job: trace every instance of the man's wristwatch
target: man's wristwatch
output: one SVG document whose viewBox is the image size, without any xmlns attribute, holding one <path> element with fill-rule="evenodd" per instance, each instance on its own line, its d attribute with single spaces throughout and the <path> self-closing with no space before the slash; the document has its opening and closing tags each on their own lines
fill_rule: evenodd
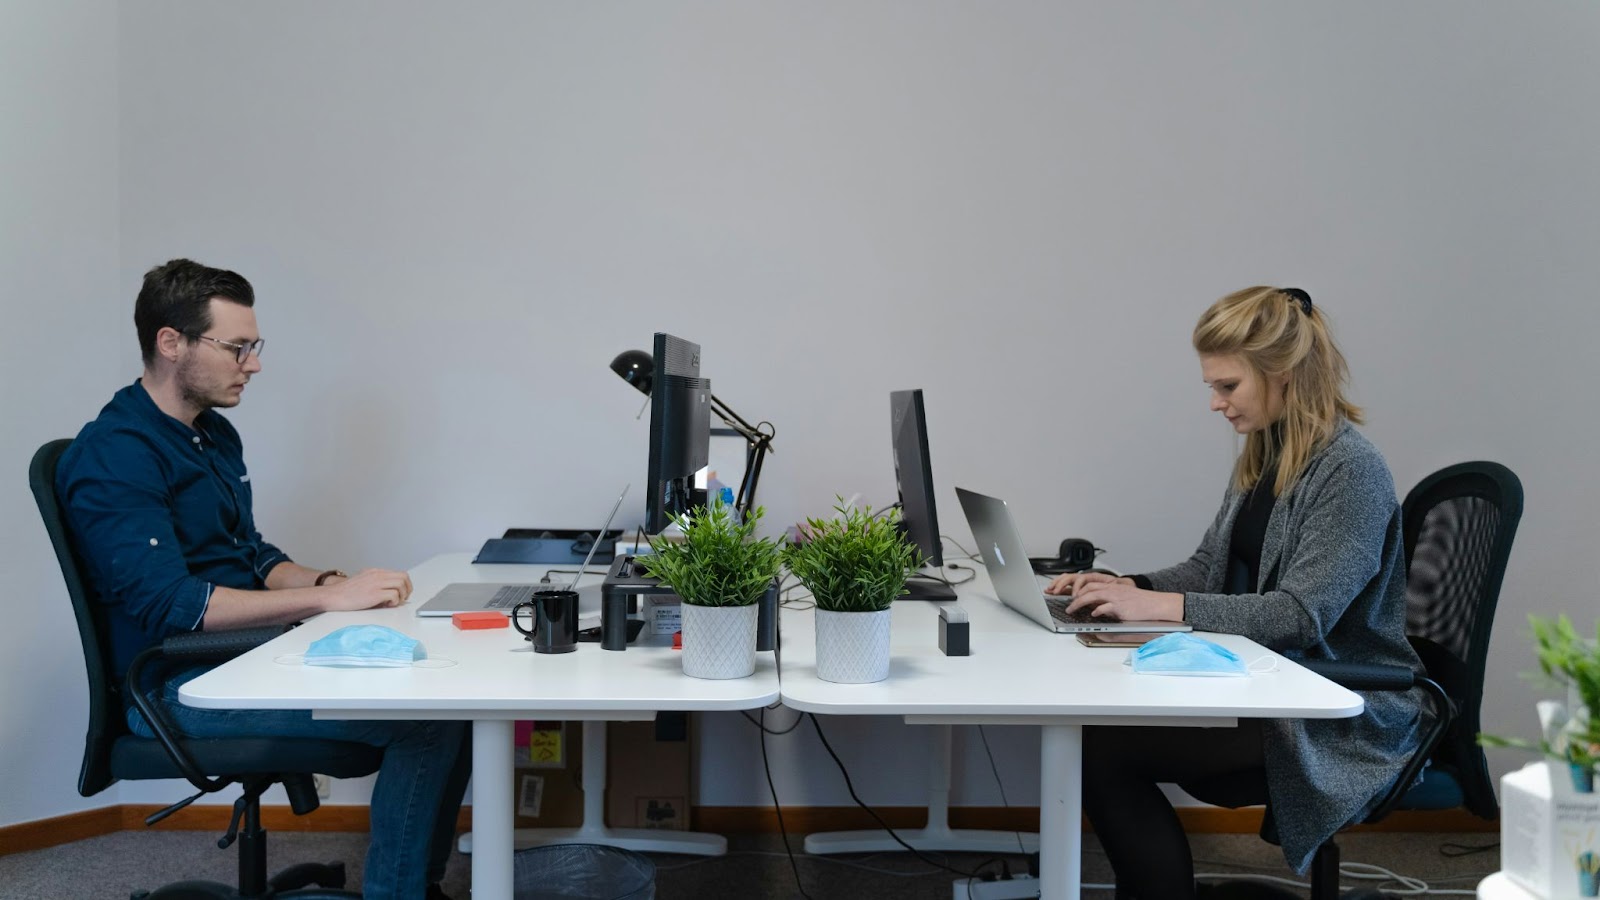
<svg viewBox="0 0 1600 900">
<path fill-rule="evenodd" d="M 324 586 L 325 582 L 331 577 L 347 578 L 346 573 L 340 570 L 333 569 L 321 572 L 316 578 L 314 582 L 314 586 L 319 587 Z"/>
</svg>

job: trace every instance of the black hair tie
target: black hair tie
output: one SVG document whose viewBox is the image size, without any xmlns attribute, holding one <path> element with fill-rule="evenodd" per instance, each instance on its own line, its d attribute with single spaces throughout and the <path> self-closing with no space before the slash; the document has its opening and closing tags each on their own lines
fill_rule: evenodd
<svg viewBox="0 0 1600 900">
<path fill-rule="evenodd" d="M 1298 302 L 1303 313 L 1308 316 L 1311 315 L 1313 306 L 1309 293 L 1299 288 L 1281 288 L 1280 292 L 1287 295 Z"/>
</svg>

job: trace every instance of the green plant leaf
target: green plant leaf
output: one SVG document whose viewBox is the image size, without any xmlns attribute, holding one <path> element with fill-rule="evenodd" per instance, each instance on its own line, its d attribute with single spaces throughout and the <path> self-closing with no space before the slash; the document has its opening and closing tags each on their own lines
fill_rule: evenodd
<svg viewBox="0 0 1600 900">
<path fill-rule="evenodd" d="M 900 517 L 898 508 L 879 516 L 872 515 L 870 507 L 848 509 L 839 497 L 835 517 L 826 520 L 811 518 L 806 521 L 806 540 L 789 545 L 782 554 L 791 572 L 810 590 L 819 609 L 831 611 L 877 611 L 886 609 L 905 592 L 906 578 L 924 563 L 918 549 L 906 541 L 899 527 Z"/>
<path fill-rule="evenodd" d="M 691 511 L 675 520 L 683 533 L 682 540 L 671 540 L 658 535 L 650 539 L 652 554 L 637 559 L 646 574 L 669 586 L 687 604 L 702 606 L 746 606 L 758 602 L 779 573 L 782 563 L 782 542 L 753 536 L 765 510 L 761 506 L 751 511 L 746 521 L 740 522 L 736 512 L 719 501 L 710 506 Z"/>
<path fill-rule="evenodd" d="M 1535 640 L 1537 660 L 1542 674 L 1548 680 L 1577 694 L 1578 702 L 1586 713 L 1586 722 L 1577 729 L 1566 731 L 1567 746 L 1560 750 L 1543 740 L 1537 743 L 1480 733 L 1477 740 L 1483 746 L 1537 749 L 1554 758 L 1581 766 L 1594 767 L 1600 764 L 1600 623 L 1594 640 L 1584 639 L 1566 616 L 1562 615 L 1554 620 L 1533 616 L 1528 619 Z M 1576 717 L 1580 710 L 1569 710 L 1569 715 Z"/>
</svg>

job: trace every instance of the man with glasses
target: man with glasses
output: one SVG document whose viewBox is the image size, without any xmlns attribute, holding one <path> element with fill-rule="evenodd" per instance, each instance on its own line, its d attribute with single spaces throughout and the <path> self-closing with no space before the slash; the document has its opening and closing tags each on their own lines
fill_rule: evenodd
<svg viewBox="0 0 1600 900">
<path fill-rule="evenodd" d="M 105 608 L 116 677 L 121 678 L 137 653 L 173 634 L 293 622 L 321 612 L 395 606 L 407 600 L 412 586 L 405 572 L 371 568 L 354 575 L 302 566 L 262 538 L 253 521 L 253 491 L 237 430 L 216 410 L 237 406 L 251 377 L 263 370 L 252 286 L 235 273 L 179 258 L 147 272 L 133 315 L 144 362 L 143 377 L 121 390 L 79 434 L 60 461 L 56 488 L 95 600 Z M 458 722 L 377 722 L 313 720 L 309 711 L 195 709 L 180 703 L 177 689 L 208 667 L 190 665 L 141 686 L 179 731 L 191 737 L 304 737 L 362 742 L 386 748 L 371 802 L 372 839 L 364 869 L 364 897 L 437 900 L 470 767 L 469 730 Z M 125 715 L 134 733 L 154 736 L 130 701 Z"/>
</svg>

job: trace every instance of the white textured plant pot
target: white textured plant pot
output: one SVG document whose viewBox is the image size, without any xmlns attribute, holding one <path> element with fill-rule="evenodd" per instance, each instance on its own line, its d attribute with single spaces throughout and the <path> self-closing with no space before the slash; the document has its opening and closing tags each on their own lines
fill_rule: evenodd
<svg viewBox="0 0 1600 900">
<path fill-rule="evenodd" d="M 884 680 L 889 673 L 891 609 L 872 612 L 833 612 L 819 609 L 815 611 L 817 676 L 822 680 L 838 683 L 870 683 Z"/>
<path fill-rule="evenodd" d="M 759 609 L 757 605 L 718 607 L 697 606 L 685 603 L 682 607 L 682 664 L 685 675 L 706 679 L 731 679 L 753 675 L 755 664 L 756 629 Z"/>
</svg>

